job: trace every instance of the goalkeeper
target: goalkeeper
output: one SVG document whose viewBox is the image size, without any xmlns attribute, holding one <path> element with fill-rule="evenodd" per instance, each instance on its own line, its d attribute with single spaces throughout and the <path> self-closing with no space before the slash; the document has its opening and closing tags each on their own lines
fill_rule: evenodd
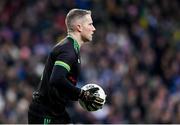
<svg viewBox="0 0 180 125">
<path fill-rule="evenodd" d="M 87 10 L 79 9 L 71 9 L 67 15 L 65 20 L 67 28 L 68 33 L 66 37 L 60 41 L 54 46 L 48 57 L 42 77 L 40 82 L 35 92 L 33 92 L 33 98 L 31 103 L 29 107 L 28 116 L 28 124 L 44 124 L 71 123 L 71 119 L 65 109 L 68 100 L 76 101 L 79 99 L 91 104 L 100 105 L 104 100 L 101 99 L 95 96 L 95 94 L 98 88 L 93 88 L 85 91 L 80 89 L 76 87 L 77 79 L 80 72 L 80 47 L 83 43 L 88 42 L 92 40 L 92 36 L 95 30 L 91 16 L 91 11 Z"/>
</svg>

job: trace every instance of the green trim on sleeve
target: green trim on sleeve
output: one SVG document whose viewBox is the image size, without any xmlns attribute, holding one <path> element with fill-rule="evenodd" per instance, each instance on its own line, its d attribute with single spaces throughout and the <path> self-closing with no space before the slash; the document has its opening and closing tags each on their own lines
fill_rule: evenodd
<svg viewBox="0 0 180 125">
<path fill-rule="evenodd" d="M 62 61 L 56 61 L 54 65 L 58 65 L 64 67 L 69 73 L 70 69 L 70 66 L 66 63 Z"/>
</svg>

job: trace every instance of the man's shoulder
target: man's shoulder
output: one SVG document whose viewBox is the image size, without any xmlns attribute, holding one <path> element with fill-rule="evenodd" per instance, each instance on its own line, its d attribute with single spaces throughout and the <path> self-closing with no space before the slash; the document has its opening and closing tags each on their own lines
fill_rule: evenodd
<svg viewBox="0 0 180 125">
<path fill-rule="evenodd" d="M 73 45 L 71 41 L 66 37 L 67 38 L 65 38 L 61 40 L 52 48 L 51 53 L 55 54 L 64 53 L 62 52 L 71 53 L 72 50 L 73 52 Z"/>
<path fill-rule="evenodd" d="M 63 49 L 69 48 L 71 45 L 68 39 L 66 38 L 63 39 L 57 42 L 56 46 L 55 44 L 54 47 L 53 46 L 52 51 L 56 51 L 59 50 L 59 51 Z"/>
</svg>

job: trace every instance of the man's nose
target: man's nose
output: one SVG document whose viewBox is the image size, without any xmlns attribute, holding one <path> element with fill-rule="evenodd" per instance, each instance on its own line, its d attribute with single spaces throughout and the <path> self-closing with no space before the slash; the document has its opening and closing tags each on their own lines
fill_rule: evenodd
<svg viewBox="0 0 180 125">
<path fill-rule="evenodd" d="M 94 32 L 96 30 L 97 29 L 93 26 L 92 28 Z"/>
</svg>

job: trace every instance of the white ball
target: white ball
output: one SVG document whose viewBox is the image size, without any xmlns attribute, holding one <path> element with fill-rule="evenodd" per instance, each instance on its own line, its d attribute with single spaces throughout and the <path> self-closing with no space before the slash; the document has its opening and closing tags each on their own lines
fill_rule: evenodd
<svg viewBox="0 0 180 125">
<path fill-rule="evenodd" d="M 106 95 L 103 89 L 101 89 L 103 88 L 98 85 L 96 84 L 87 84 L 85 85 L 80 89 L 87 90 L 91 88 L 95 88 L 96 87 L 100 89 L 95 93 L 96 96 L 104 100 L 101 104 L 103 105 L 99 107 L 98 105 L 95 105 L 96 108 L 94 108 L 90 105 L 92 104 L 88 104 L 84 102 L 80 99 L 79 98 L 79 103 L 83 108 L 84 109 L 88 111 L 96 111 L 102 108 L 105 103 L 106 99 Z"/>
</svg>

